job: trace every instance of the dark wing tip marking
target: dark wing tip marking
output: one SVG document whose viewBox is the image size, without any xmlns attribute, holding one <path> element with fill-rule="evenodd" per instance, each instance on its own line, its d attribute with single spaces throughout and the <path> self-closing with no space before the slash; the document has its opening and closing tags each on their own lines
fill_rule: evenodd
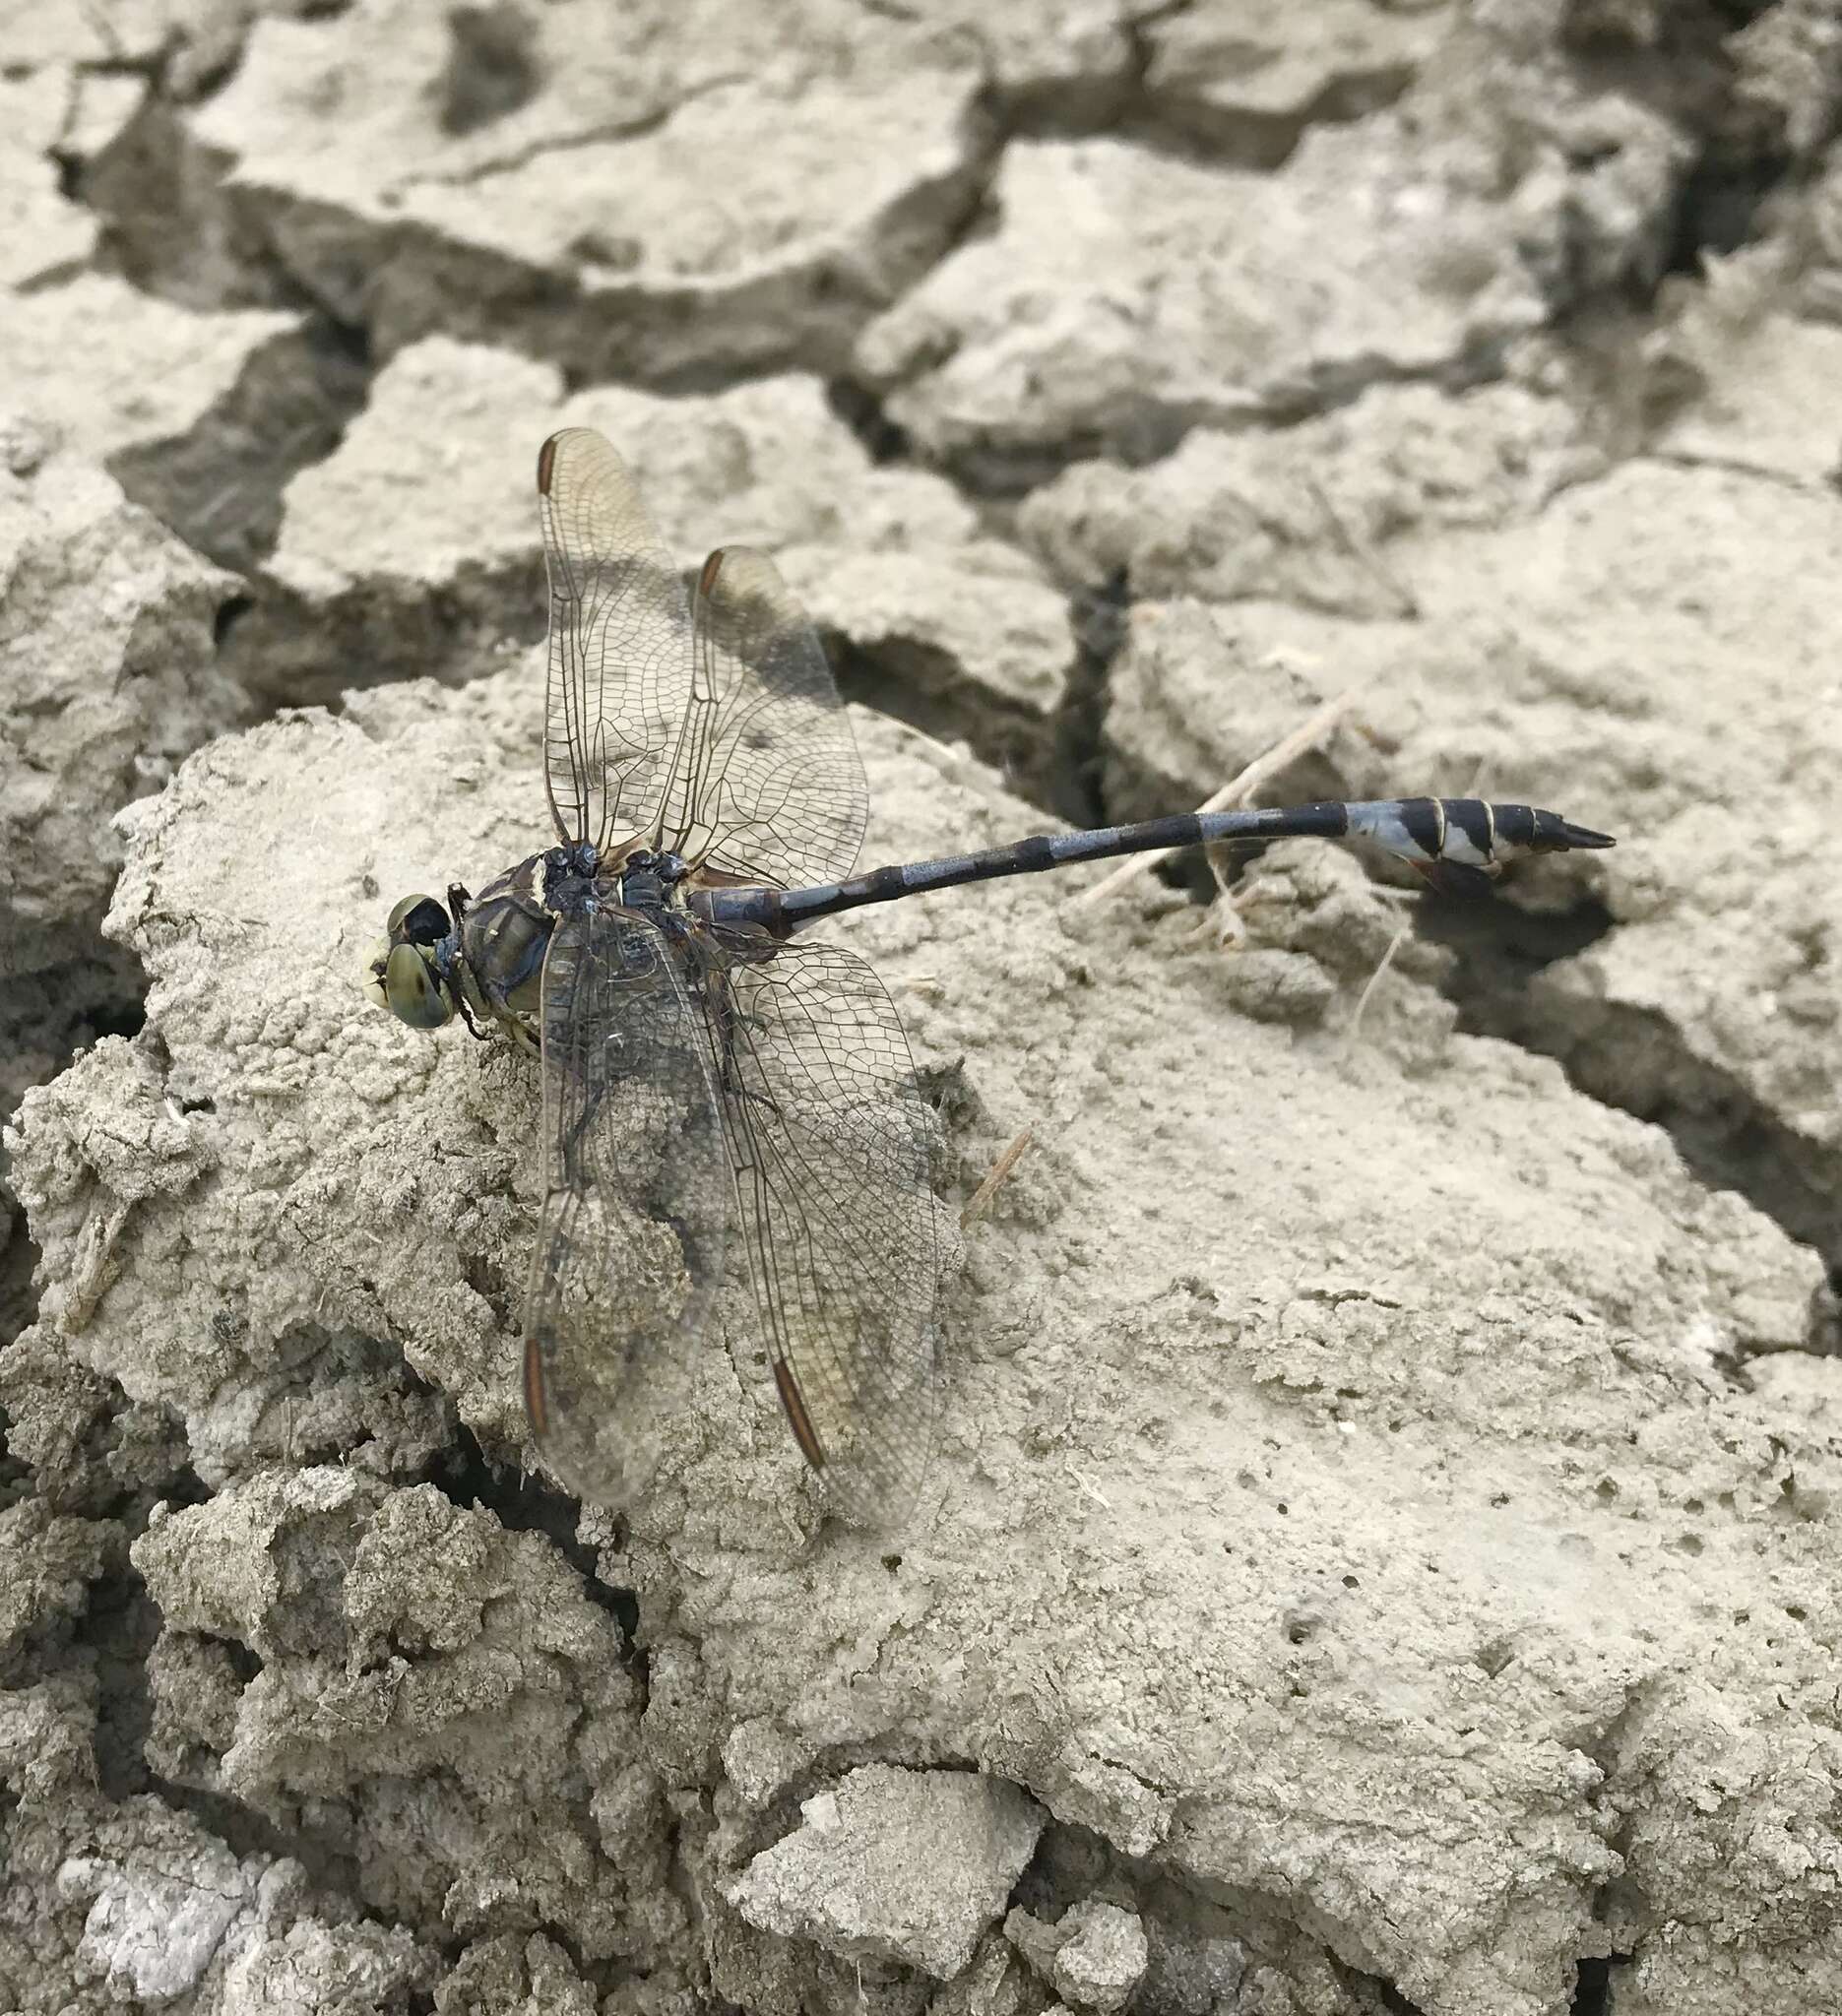
<svg viewBox="0 0 1842 2016">
<path fill-rule="evenodd" d="M 537 487 L 539 495 L 546 498 L 550 494 L 555 458 L 560 443 L 568 429 L 553 434 L 545 440 L 540 450 L 537 468 Z"/>
<path fill-rule="evenodd" d="M 718 577 L 728 556 L 728 548 L 717 548 L 709 553 L 701 567 L 698 584 L 699 596 L 707 597 L 714 593 Z"/>
<path fill-rule="evenodd" d="M 525 1342 L 523 1368 L 523 1390 L 525 1407 L 535 1435 L 540 1443 L 548 1436 L 548 1422 L 540 1346 L 535 1337 L 528 1337 Z"/>
<path fill-rule="evenodd" d="M 778 1393 L 795 1440 L 804 1459 L 815 1472 L 824 1472 L 827 1456 L 812 1424 L 792 1366 L 786 1360 L 774 1359 L 772 1368 Z"/>
</svg>

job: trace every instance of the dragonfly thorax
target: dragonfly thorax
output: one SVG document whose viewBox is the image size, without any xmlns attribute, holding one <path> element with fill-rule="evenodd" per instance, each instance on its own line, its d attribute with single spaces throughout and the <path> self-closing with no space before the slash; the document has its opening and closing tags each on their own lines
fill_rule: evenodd
<svg viewBox="0 0 1842 2016">
<path fill-rule="evenodd" d="M 679 856 L 643 851 L 628 857 L 612 886 L 614 899 L 621 907 L 654 915 L 662 923 L 669 913 L 683 914 L 685 865 Z"/>
<path fill-rule="evenodd" d="M 661 883 L 669 886 L 683 880 L 690 871 L 689 863 L 680 855 L 671 851 L 640 848 L 625 854 L 623 865 L 625 871 L 638 871 L 655 875 Z"/>
<path fill-rule="evenodd" d="M 597 850 L 591 843 L 581 842 L 571 845 L 554 847 L 521 864 L 481 892 L 481 904 L 505 885 L 514 886 L 521 898 L 556 916 L 577 914 L 589 900 L 603 863 Z"/>
<path fill-rule="evenodd" d="M 453 913 L 435 898 L 418 894 L 398 903 L 389 914 L 386 939 L 368 954 L 365 985 L 372 1000 L 414 1029 L 435 1030 L 461 1013 L 535 1040 L 544 956 L 556 925 L 607 906 L 637 912 L 676 938 L 690 926 L 686 898 L 698 881 L 691 862 L 675 851 L 634 844 L 604 855 L 587 842 L 547 848 L 495 878 L 474 898 L 452 889 Z"/>
</svg>

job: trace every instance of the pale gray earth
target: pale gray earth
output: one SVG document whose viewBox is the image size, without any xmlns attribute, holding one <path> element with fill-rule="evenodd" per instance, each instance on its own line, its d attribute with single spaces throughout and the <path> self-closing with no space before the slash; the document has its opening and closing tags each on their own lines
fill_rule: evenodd
<svg viewBox="0 0 1842 2016">
<path fill-rule="evenodd" d="M 696 2011 L 1207 2016 L 1803 2016 L 1842 1996 L 1842 5 L 1583 0 L 893 3 L 0 1 L 0 2013 L 24 2016 L 692 2016 Z M 1376 864 L 1302 844 L 1081 903 L 1097 869 L 866 911 L 837 927 L 886 977 L 943 1128 L 936 1188 L 952 1214 L 1026 1127 L 1032 1145 L 945 1257 L 942 1418 L 926 1503 L 897 1532 L 836 1521 L 752 1374 L 745 1299 L 691 1358 L 660 1484 L 622 1516 L 578 1504 L 540 1469 L 518 1398 L 520 1317 L 537 1202 L 537 1067 L 510 1047 L 414 1035 L 366 1005 L 357 975 L 397 896 L 484 879 L 542 843 L 536 445 L 578 421 L 613 437 L 687 564 L 720 538 L 770 546 L 831 652 L 871 780 L 870 862 L 1196 803 L 1352 686 L 1339 723 L 1265 796 L 1477 791 L 1554 805 L 1620 844 L 1528 868 L 1488 906 L 1415 902 Z"/>
</svg>

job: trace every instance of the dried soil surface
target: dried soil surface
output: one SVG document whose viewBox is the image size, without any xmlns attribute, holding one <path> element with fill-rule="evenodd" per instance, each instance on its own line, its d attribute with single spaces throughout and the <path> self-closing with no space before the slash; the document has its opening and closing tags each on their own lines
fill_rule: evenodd
<svg viewBox="0 0 1842 2016">
<path fill-rule="evenodd" d="M 82 12 L 30 1 L 0 13 L 0 2011 L 444 2016 L 1138 2011 L 1147 2016 L 1796 2016 L 1842 2006 L 1842 23 L 1832 6 L 1064 4 L 902 7 L 150 0 Z M 536 443 L 577 421 L 614 438 L 685 561 L 721 538 L 768 545 L 811 610 L 851 706 L 873 795 L 866 863 L 1194 803 L 1353 684 L 1340 724 L 1264 788 L 1270 798 L 1439 789 L 1544 802 L 1620 835 L 1616 851 L 1539 863 L 1481 908 L 1412 902 L 1376 864 L 1302 845 L 1082 904 L 1093 870 L 866 910 L 836 928 L 888 981 L 942 1126 L 936 1188 L 955 1211 L 1026 1126 L 1033 1144 L 949 1255 L 940 1305 L 945 1398 L 928 1500 L 899 1533 L 831 1519 L 761 1384 L 739 1294 L 696 1355 L 659 1485 L 621 1517 L 575 1501 L 539 1465 L 518 1399 L 519 1323 L 537 1201 L 537 1066 L 509 1046 L 413 1034 L 366 1005 L 357 974 L 396 897 L 483 880 L 543 843 Z"/>
</svg>

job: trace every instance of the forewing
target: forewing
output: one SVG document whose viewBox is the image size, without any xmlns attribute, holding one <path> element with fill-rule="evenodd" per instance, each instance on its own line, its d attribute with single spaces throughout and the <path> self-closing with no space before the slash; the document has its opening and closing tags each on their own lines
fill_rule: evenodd
<svg viewBox="0 0 1842 2016">
<path fill-rule="evenodd" d="M 733 546 L 714 551 L 704 564 L 693 599 L 692 680 L 683 730 L 669 773 L 663 829 L 667 848 L 731 874 L 790 887 L 842 879 L 856 862 L 867 815 L 867 789 L 862 766 L 821 646 L 803 610 L 769 558 L 752 548 Z"/>
<path fill-rule="evenodd" d="M 740 1202 L 740 1228 L 773 1377 L 796 1440 L 842 1511 L 858 1523 L 893 1526 L 912 1509 L 925 1478 L 935 1418 L 937 1370 L 934 1317 L 939 1262 L 929 1158 L 937 1122 L 917 1082 L 906 1038 L 885 989 L 861 959 L 834 944 L 795 941 L 762 964 L 735 966 L 720 1094 Z"/>
<path fill-rule="evenodd" d="M 649 828 L 656 818 L 690 689 L 690 622 L 685 590 L 621 459 L 598 432 L 573 427 L 550 436 L 539 455 L 538 488 L 550 597 L 546 702 L 546 780 L 556 830 L 564 843 L 588 841 L 603 847 L 616 832 Z"/>
<path fill-rule="evenodd" d="M 541 1004 L 545 1185 L 526 1310 L 526 1400 L 545 1464 L 582 1496 L 611 1507 L 625 1506 L 649 1489 L 664 1455 L 691 1422 L 695 1343 L 720 1286 L 733 1192 L 709 1066 L 705 1017 L 688 999 L 662 932 L 632 913 L 611 909 L 557 923 L 545 958 Z"/>
</svg>

